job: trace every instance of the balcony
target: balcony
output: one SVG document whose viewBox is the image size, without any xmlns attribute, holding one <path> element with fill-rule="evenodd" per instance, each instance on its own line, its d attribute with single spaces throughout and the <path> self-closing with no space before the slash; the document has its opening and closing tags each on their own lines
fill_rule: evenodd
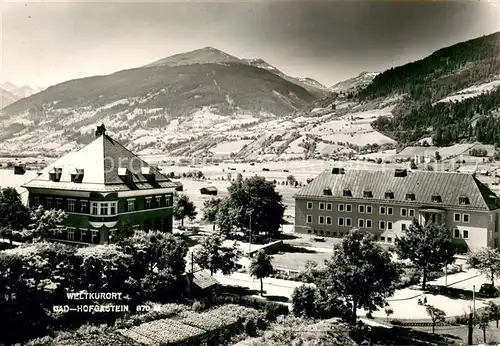
<svg viewBox="0 0 500 346">
<path fill-rule="evenodd" d="M 114 214 L 116 215 L 89 215 L 89 221 L 92 222 L 114 222 L 118 221 L 118 215 Z"/>
<path fill-rule="evenodd" d="M 428 223 L 429 222 L 431 222 L 437 225 L 444 225 L 446 222 L 446 212 L 445 210 L 435 209 L 423 209 L 419 211 L 419 218 L 418 220 L 420 224 L 424 225 Z"/>
</svg>

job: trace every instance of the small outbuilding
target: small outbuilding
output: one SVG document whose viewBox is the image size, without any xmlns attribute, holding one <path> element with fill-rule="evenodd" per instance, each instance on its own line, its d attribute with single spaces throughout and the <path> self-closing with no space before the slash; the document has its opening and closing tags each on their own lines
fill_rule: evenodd
<svg viewBox="0 0 500 346">
<path fill-rule="evenodd" d="M 218 193 L 218 189 L 216 187 L 212 186 L 208 186 L 200 189 L 200 193 L 204 195 L 217 195 Z"/>
<path fill-rule="evenodd" d="M 26 172 L 26 165 L 22 164 L 16 164 L 14 167 L 14 174 L 17 175 L 24 175 Z"/>
</svg>

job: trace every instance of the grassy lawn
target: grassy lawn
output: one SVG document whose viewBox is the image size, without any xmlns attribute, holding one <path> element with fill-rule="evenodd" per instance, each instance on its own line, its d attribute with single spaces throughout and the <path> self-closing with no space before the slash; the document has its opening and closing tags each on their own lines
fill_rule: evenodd
<svg viewBox="0 0 500 346">
<path fill-rule="evenodd" d="M 436 327 L 435 333 L 442 336 L 447 338 L 453 340 L 458 343 L 463 343 L 467 344 L 468 340 L 468 326 L 444 326 L 442 327 Z M 495 343 L 495 344 L 500 342 L 500 329 L 496 329 L 496 322 L 491 322 L 489 327 L 486 330 L 486 342 L 489 343 Z M 473 332 L 473 344 L 484 344 L 483 331 L 476 326 L 475 325 Z M 429 333 L 432 333 L 432 327 L 412 327 L 411 330 L 421 331 Z"/>
<path fill-rule="evenodd" d="M 318 263 L 318 264 L 322 264 L 324 260 L 329 258 L 333 255 L 331 253 L 319 252 L 310 253 L 290 252 L 286 252 L 284 253 L 280 253 L 272 256 L 272 263 L 274 268 L 293 270 L 302 271 L 305 267 L 306 261 L 314 261 Z"/>
</svg>

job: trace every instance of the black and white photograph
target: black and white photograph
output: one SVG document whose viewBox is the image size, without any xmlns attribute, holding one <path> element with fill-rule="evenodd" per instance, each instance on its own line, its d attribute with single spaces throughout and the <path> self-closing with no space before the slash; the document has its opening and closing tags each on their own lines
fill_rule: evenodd
<svg viewBox="0 0 500 346">
<path fill-rule="evenodd" d="M 500 0 L 154 0 L 146 2 L 118 0 L 2 0 L 0 8 L 0 346 L 227 346 L 500 345 Z"/>
</svg>

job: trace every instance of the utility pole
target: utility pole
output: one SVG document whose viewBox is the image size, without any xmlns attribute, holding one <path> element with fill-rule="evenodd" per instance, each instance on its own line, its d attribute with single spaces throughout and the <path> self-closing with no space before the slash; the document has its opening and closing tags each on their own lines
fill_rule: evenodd
<svg viewBox="0 0 500 346">
<path fill-rule="evenodd" d="M 249 226 L 249 256 L 251 252 L 252 231 L 252 213 L 250 213 Z"/>
<path fill-rule="evenodd" d="M 473 285 L 473 315 L 475 319 L 476 316 L 475 300 L 475 285 Z"/>
</svg>

